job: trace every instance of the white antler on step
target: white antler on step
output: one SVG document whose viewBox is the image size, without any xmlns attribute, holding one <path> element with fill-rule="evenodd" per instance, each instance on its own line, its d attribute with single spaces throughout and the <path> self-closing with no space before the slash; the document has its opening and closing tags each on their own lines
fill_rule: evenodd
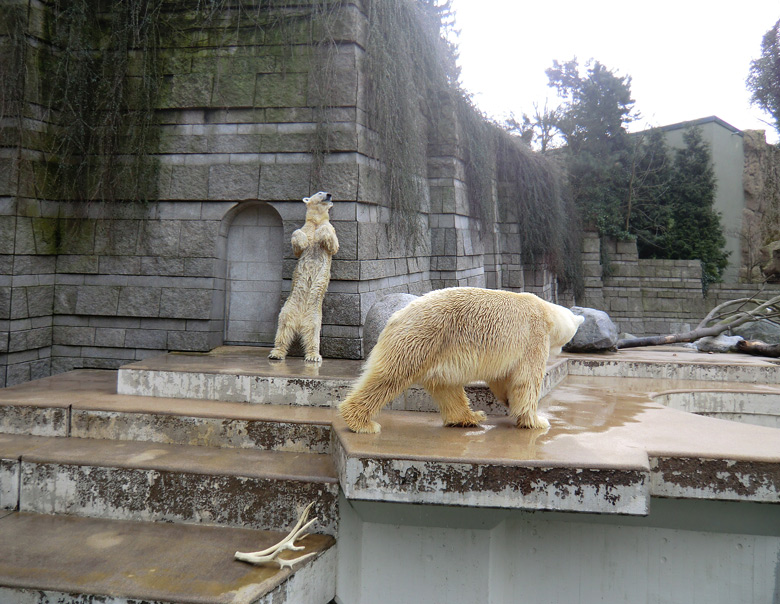
<svg viewBox="0 0 780 604">
<path fill-rule="evenodd" d="M 293 565 L 316 555 L 316 553 L 310 553 L 293 559 L 287 560 L 278 558 L 280 553 L 287 550 L 298 551 L 305 549 L 303 546 L 296 546 L 295 542 L 305 537 L 305 531 L 319 519 L 315 518 L 306 522 L 310 511 L 314 504 L 312 501 L 304 510 L 296 524 L 287 536 L 278 543 L 264 550 L 253 552 L 235 552 L 235 559 L 258 565 L 270 562 L 274 562 L 278 563 L 280 568 L 288 567 L 292 568 Z"/>
</svg>

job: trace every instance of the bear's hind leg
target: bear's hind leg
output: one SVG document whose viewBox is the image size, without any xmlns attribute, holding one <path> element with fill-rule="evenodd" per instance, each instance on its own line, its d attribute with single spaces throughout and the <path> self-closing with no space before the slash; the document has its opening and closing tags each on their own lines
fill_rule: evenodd
<svg viewBox="0 0 780 604">
<path fill-rule="evenodd" d="M 301 338 L 304 346 L 305 356 L 305 362 L 310 363 L 322 363 L 322 358 L 319 352 L 320 344 L 321 320 L 321 313 L 306 322 L 301 326 Z"/>
<path fill-rule="evenodd" d="M 480 411 L 476 412 L 471 410 L 468 398 L 462 386 L 439 385 L 425 382 L 424 386 L 439 407 L 445 426 L 460 427 L 472 427 L 477 426 L 486 419 L 486 414 Z"/>
<path fill-rule="evenodd" d="M 296 333 L 296 329 L 287 321 L 287 315 L 284 308 L 279 316 L 277 331 L 275 336 L 274 347 L 269 354 L 268 358 L 274 360 L 284 360 L 290 347 L 295 339 Z"/>
<path fill-rule="evenodd" d="M 370 379 L 363 378 L 358 385 L 338 407 L 340 413 L 350 430 L 357 433 L 368 433 L 377 434 L 382 430 L 380 424 L 372 420 L 381 410 L 384 406 L 404 390 L 406 386 L 400 387 L 393 384 L 389 381 L 374 377 Z"/>
<path fill-rule="evenodd" d="M 521 428 L 540 429 L 547 429 L 550 425 L 548 420 L 538 415 L 537 410 L 541 387 L 544 376 L 544 370 L 540 371 L 535 371 L 530 379 L 514 376 L 510 379 L 509 390 L 509 407 L 510 415 L 516 419 L 517 426 Z"/>
<path fill-rule="evenodd" d="M 497 381 L 488 382 L 488 386 L 498 402 L 508 407 L 508 393 L 507 380 L 503 380 Z"/>
</svg>

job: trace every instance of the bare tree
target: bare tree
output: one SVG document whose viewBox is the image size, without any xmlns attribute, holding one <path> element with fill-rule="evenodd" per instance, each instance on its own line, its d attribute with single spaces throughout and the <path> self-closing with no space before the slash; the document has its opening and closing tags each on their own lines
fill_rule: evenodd
<svg viewBox="0 0 780 604">
<path fill-rule="evenodd" d="M 617 342 L 617 349 L 688 342 L 692 342 L 703 337 L 718 335 L 746 323 L 762 320 L 768 320 L 774 322 L 780 318 L 780 296 L 776 296 L 766 300 L 759 300 L 754 297 L 737 299 L 725 302 L 712 309 L 693 330 L 679 333 L 630 339 L 622 339 Z"/>
</svg>

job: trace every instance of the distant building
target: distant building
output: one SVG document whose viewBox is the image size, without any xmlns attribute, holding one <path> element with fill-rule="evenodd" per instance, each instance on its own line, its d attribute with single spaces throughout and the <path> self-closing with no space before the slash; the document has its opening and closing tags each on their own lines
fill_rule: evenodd
<svg viewBox="0 0 780 604">
<path fill-rule="evenodd" d="M 729 263 L 723 275 L 724 282 L 729 283 L 737 282 L 742 261 L 741 237 L 743 213 L 745 198 L 743 183 L 744 160 L 743 132 L 714 115 L 694 120 L 659 127 L 666 135 L 667 143 L 673 148 L 684 148 L 683 135 L 686 130 L 692 127 L 699 127 L 703 138 L 710 146 L 717 187 L 714 208 L 720 215 L 726 241 L 726 250 L 730 252 Z"/>
</svg>

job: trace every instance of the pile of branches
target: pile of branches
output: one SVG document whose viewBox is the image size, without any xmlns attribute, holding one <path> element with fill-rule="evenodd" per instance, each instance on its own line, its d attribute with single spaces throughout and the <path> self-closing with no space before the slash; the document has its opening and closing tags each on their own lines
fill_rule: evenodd
<svg viewBox="0 0 780 604">
<path fill-rule="evenodd" d="M 780 295 L 766 300 L 761 300 L 754 297 L 737 299 L 725 302 L 712 309 L 693 330 L 672 334 L 619 340 L 616 345 L 617 349 L 690 342 L 709 336 L 714 337 L 747 323 L 763 320 L 780 325 Z M 754 354 L 767 356 L 780 357 L 780 345 L 772 345 L 757 341 L 740 341 L 737 346 L 738 351 Z"/>
</svg>

